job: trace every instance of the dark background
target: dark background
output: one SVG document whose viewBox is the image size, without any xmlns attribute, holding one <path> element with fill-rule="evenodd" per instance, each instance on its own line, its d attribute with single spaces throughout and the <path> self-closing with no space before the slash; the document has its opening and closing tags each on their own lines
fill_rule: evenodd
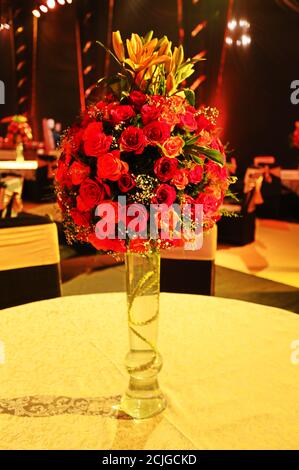
<svg viewBox="0 0 299 470">
<path fill-rule="evenodd" d="M 293 80 L 299 79 L 299 14 L 283 5 L 283 0 L 235 0 L 235 16 L 247 18 L 251 24 L 252 45 L 246 50 L 235 48 L 228 48 L 220 103 L 222 112 L 223 140 L 228 141 L 243 168 L 256 155 L 275 155 L 280 163 L 292 167 L 295 163 L 293 152 L 289 147 L 289 136 L 299 115 L 299 106 L 292 105 L 290 99 L 291 92 L 290 85 Z M 40 124 L 42 117 L 52 117 L 68 126 L 80 111 L 75 34 L 76 20 L 80 25 L 82 47 L 89 41 L 93 42 L 88 52 L 83 54 L 83 68 L 92 64 L 92 71 L 85 76 L 85 90 L 94 84 L 104 73 L 105 52 L 95 43 L 96 38 L 107 43 L 108 12 L 109 0 L 74 0 L 73 5 L 58 8 L 40 19 L 38 29 L 37 74 L 37 103 L 36 118 Z M 215 94 L 226 20 L 228 0 L 201 0 L 195 4 L 192 0 L 183 0 L 183 12 L 186 55 L 194 55 L 203 49 L 207 50 L 207 61 L 198 66 L 197 75 L 206 74 L 207 79 L 197 93 L 199 102 L 215 104 Z M 6 84 L 6 105 L 0 107 L 0 118 L 18 112 L 28 112 L 30 118 L 32 90 L 32 10 L 34 2 L 16 0 L 9 3 L 13 6 L 14 28 L 22 26 L 25 30 L 14 38 L 16 48 L 23 43 L 27 48 L 18 55 L 13 54 L 12 35 L 8 32 L 0 32 L 0 78 Z M 177 0 L 115 0 L 112 29 L 120 29 L 124 38 L 133 32 L 144 33 L 151 29 L 158 35 L 166 34 L 174 43 L 178 44 L 178 19 Z M 193 39 L 190 33 L 197 24 L 204 20 L 208 21 L 207 28 Z M 15 69 L 22 57 L 26 63 L 19 72 Z M 16 86 L 23 76 L 27 81 L 20 87 Z M 23 97 L 27 98 L 21 103 L 17 102 Z"/>
</svg>

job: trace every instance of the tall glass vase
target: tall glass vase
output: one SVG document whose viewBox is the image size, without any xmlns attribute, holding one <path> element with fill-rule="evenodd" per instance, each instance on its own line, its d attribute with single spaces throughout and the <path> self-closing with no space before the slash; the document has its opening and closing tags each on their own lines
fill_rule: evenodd
<svg viewBox="0 0 299 470">
<path fill-rule="evenodd" d="M 126 357 L 126 367 L 130 376 L 129 386 L 122 400 L 121 409 L 132 417 L 138 419 L 148 418 L 161 412 L 165 409 L 166 401 L 159 387 L 157 376 L 162 366 L 162 359 L 157 349 L 157 345 L 159 310 L 160 280 L 160 253 L 141 254 L 129 252 L 126 255 L 126 277 L 130 350 Z"/>
</svg>

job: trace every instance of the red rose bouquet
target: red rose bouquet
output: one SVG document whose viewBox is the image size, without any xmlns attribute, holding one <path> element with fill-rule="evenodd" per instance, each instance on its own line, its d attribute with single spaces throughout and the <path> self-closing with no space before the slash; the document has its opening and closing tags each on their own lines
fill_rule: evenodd
<svg viewBox="0 0 299 470">
<path fill-rule="evenodd" d="M 90 106 L 76 125 L 69 129 L 62 143 L 62 152 L 56 176 L 58 200 L 63 213 L 68 241 L 88 242 L 98 249 L 107 252 L 126 252 L 128 322 L 130 334 L 130 350 L 126 357 L 126 365 L 131 378 L 128 391 L 123 397 L 120 406 L 121 411 L 135 418 L 148 418 L 162 412 L 167 404 L 158 384 L 157 376 L 162 366 L 162 359 L 156 347 L 158 326 L 160 279 L 160 247 L 175 246 L 199 240 L 203 230 L 211 229 L 220 216 L 220 207 L 230 182 L 225 164 L 225 153 L 216 129 L 217 110 L 195 106 L 194 92 L 181 86 L 193 72 L 195 60 L 185 59 L 182 47 L 172 49 L 168 38 L 156 39 L 150 33 L 144 38 L 134 34 L 126 43 L 126 50 L 120 35 L 117 31 L 113 36 L 114 53 L 110 52 L 121 68 L 117 76 L 102 80 L 110 89 L 101 101 Z"/>
<path fill-rule="evenodd" d="M 152 32 L 143 38 L 135 34 L 126 42 L 128 58 L 119 31 L 113 34 L 114 53 L 110 51 L 120 67 L 120 72 L 114 77 L 102 80 L 110 89 L 101 101 L 90 106 L 78 122 L 67 131 L 62 143 L 62 152 L 56 176 L 58 200 L 64 216 L 66 232 L 69 242 L 76 241 L 89 242 L 99 250 L 124 253 L 130 243 L 130 250 L 147 250 L 151 247 L 177 245 L 186 242 L 186 237 L 173 237 L 175 222 L 166 237 L 160 237 L 163 224 L 160 217 L 156 217 L 156 237 L 152 236 L 150 228 L 152 205 L 160 205 L 166 212 L 174 203 L 180 207 L 201 205 L 203 210 L 201 224 L 204 230 L 210 230 L 220 217 L 220 207 L 229 186 L 229 178 L 225 163 L 225 151 L 219 139 L 216 127 L 217 110 L 203 107 L 196 108 L 193 91 L 179 86 L 194 72 L 194 60 L 184 60 L 184 52 L 182 47 L 172 49 L 171 44 L 166 37 L 159 40 L 152 38 Z M 138 223 L 133 220 L 135 214 L 138 205 Z"/>
</svg>

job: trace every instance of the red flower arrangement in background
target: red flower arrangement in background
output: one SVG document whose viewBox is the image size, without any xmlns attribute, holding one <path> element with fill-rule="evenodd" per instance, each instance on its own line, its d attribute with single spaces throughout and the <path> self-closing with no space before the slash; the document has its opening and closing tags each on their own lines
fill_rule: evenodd
<svg viewBox="0 0 299 470">
<path fill-rule="evenodd" d="M 12 117 L 10 124 L 9 122 L 6 138 L 7 143 L 10 145 L 16 145 L 20 143 L 27 144 L 33 139 L 32 130 L 30 126 L 26 117 L 21 115 L 17 115 Z"/>
<path fill-rule="evenodd" d="M 189 90 L 178 91 L 174 86 L 176 74 L 171 81 L 160 73 L 149 79 L 146 91 L 138 69 L 132 72 L 133 66 L 130 62 L 130 72 L 135 80 L 128 79 L 126 89 L 121 88 L 108 95 L 101 101 L 89 107 L 78 123 L 67 131 L 62 143 L 62 152 L 56 176 L 58 200 L 64 216 L 67 237 L 70 242 L 78 240 L 91 243 L 99 250 L 120 252 L 125 251 L 130 241 L 130 249 L 135 244 L 138 250 L 151 240 L 131 241 L 125 235 L 124 239 L 100 239 L 95 236 L 97 222 L 101 219 L 96 210 L 97 206 L 103 202 L 117 206 L 116 200 L 120 196 L 126 196 L 127 207 L 135 203 L 143 204 L 149 214 L 151 204 L 165 204 L 169 206 L 175 203 L 181 206 L 185 204 L 203 204 L 203 228 L 209 230 L 221 216 L 220 207 L 230 183 L 225 163 L 225 153 L 216 128 L 216 112 L 213 108 L 194 108 L 194 94 Z M 157 56 L 155 52 L 152 60 L 157 61 L 156 68 L 169 60 L 167 55 Z M 116 46 L 114 35 L 114 49 L 120 60 L 124 51 Z M 142 77 L 146 77 L 150 66 L 146 64 Z M 120 222 L 119 217 L 116 221 L 115 234 Z M 174 240 L 168 240 L 166 245 L 170 246 Z M 190 68 L 192 64 L 189 60 L 186 62 Z M 164 87 L 161 94 L 161 82 Z M 156 83 L 159 78 L 160 88 Z M 155 40 L 150 40 L 149 45 Z"/>
<path fill-rule="evenodd" d="M 299 122 L 298 120 L 295 124 L 295 129 L 292 137 L 292 141 L 293 147 L 299 149 Z"/>
</svg>

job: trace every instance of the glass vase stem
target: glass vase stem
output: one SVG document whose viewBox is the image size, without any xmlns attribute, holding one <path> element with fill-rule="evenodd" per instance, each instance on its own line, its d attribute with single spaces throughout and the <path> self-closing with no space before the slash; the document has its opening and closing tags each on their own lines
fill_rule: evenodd
<svg viewBox="0 0 299 470">
<path fill-rule="evenodd" d="M 157 349 L 158 324 L 159 312 L 160 277 L 160 253 L 152 253 L 140 254 L 128 252 L 126 256 L 128 323 L 129 330 L 130 350 L 126 358 L 126 364 L 127 370 L 130 375 L 130 381 L 128 389 L 122 400 L 122 410 L 134 418 L 141 419 L 153 416 L 161 412 L 165 407 L 166 403 L 158 383 L 157 377 L 162 365 L 162 359 Z"/>
</svg>

